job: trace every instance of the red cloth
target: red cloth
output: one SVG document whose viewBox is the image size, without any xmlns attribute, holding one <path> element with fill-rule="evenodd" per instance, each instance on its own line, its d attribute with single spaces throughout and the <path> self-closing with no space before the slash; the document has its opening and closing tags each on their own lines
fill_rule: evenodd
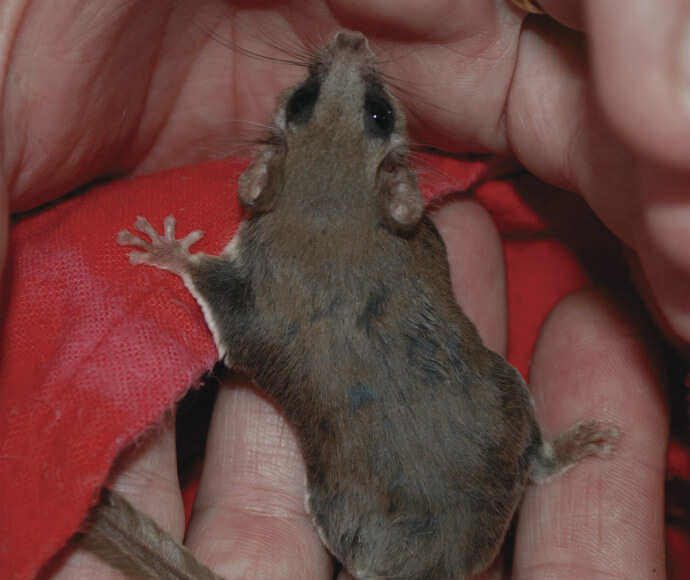
<svg viewBox="0 0 690 580">
<path fill-rule="evenodd" d="M 4 316 L 0 360 L 0 569 L 4 578 L 27 580 L 62 547 L 84 518 L 119 451 L 159 419 L 215 362 L 216 351 L 198 306 L 178 278 L 152 268 L 132 268 L 125 256 L 128 250 L 115 244 L 116 234 L 141 214 L 160 227 L 166 214 L 177 216 L 179 236 L 199 227 L 206 230 L 206 236 L 193 250 L 217 253 L 231 238 L 243 214 L 235 198 L 237 178 L 247 161 L 230 160 L 182 168 L 100 186 L 14 220 L 10 241 L 8 303 Z M 558 300 L 588 281 L 573 252 L 548 227 L 548 221 L 525 204 L 518 193 L 526 183 L 531 188 L 547 188 L 532 178 L 521 177 L 510 181 L 489 180 L 477 189 L 477 198 L 489 209 L 505 237 L 510 309 L 509 358 L 524 374 L 543 318 Z M 428 201 L 446 197 L 488 177 L 497 162 L 467 162 L 441 157 L 428 157 L 429 176 L 424 192 Z M 686 566 L 681 554 L 690 552 L 686 536 L 668 536 L 679 566 Z M 677 446 L 673 451 L 682 459 L 688 452 Z"/>
</svg>

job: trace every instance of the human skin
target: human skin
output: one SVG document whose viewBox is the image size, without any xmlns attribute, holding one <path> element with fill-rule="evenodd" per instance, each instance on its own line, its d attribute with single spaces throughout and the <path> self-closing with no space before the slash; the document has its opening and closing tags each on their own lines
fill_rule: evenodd
<svg viewBox="0 0 690 580">
<path fill-rule="evenodd" d="M 0 256 L 5 260 L 8 215 L 42 204 L 99 177 L 143 173 L 234 152 L 258 123 L 269 120 L 276 93 L 304 74 L 301 68 L 248 58 L 215 40 L 220 38 L 255 52 L 286 58 L 271 42 L 304 54 L 329 39 L 336 28 L 357 28 L 368 34 L 386 72 L 401 89 L 414 139 L 449 149 L 513 154 L 536 176 L 582 195 L 601 219 L 631 250 L 631 266 L 657 323 L 682 350 L 690 341 L 690 219 L 687 202 L 690 124 L 684 72 L 690 52 L 683 44 L 689 2 L 670 2 L 662 11 L 637 0 L 540 2 L 561 24 L 544 16 L 527 19 L 506 0 L 451 0 L 388 2 L 384 0 L 266 1 L 258 11 L 253 2 L 110 0 L 54 3 L 6 0 L 0 9 Z M 668 428 L 661 383 L 646 332 L 614 298 L 588 291 L 565 301 L 553 314 L 535 353 L 531 384 L 546 433 L 556 433 L 584 416 L 617 423 L 625 435 L 613 460 L 587 462 L 555 482 L 528 490 L 518 527 L 515 577 L 587 576 L 604 571 L 614 577 L 663 577 L 663 462 Z M 220 573 L 309 578 L 327 577 L 331 564 L 303 512 L 303 467 L 294 436 L 277 409 L 244 384 L 220 391 L 210 434 L 206 466 L 186 543 Z M 502 353 L 505 347 L 505 281 L 499 241 L 490 221 L 480 207 L 466 202 L 446 206 L 436 216 L 449 248 L 458 297 L 489 346 Z M 180 493 L 175 474 L 173 425 L 120 461 L 115 486 L 181 538 L 183 526 Z M 79 553 L 66 555 L 47 574 L 59 578 L 86 578 L 83 566 L 92 566 L 94 579 L 109 574 Z M 560 337 L 570 338 L 573 347 L 564 355 Z M 617 533 L 592 535 L 611 526 Z"/>
</svg>

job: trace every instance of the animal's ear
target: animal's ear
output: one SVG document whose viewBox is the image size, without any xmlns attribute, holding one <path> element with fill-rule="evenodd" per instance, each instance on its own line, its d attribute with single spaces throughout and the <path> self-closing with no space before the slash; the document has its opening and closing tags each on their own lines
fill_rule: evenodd
<svg viewBox="0 0 690 580">
<path fill-rule="evenodd" d="M 258 154 L 254 160 L 240 176 L 238 182 L 238 198 L 242 208 L 258 211 L 268 211 L 272 209 L 274 197 L 285 157 L 285 146 L 281 144 L 271 144 L 265 146 Z"/>
<path fill-rule="evenodd" d="M 414 173 L 408 168 L 404 154 L 394 149 L 384 158 L 378 169 L 377 183 L 381 216 L 384 221 L 393 231 L 400 232 L 408 231 L 414 228 L 421 218 L 423 210 L 423 200 Z"/>
</svg>

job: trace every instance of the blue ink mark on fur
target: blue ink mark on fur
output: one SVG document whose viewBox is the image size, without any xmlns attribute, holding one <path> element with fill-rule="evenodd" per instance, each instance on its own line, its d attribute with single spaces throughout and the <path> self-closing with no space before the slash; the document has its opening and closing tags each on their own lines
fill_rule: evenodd
<svg viewBox="0 0 690 580">
<path fill-rule="evenodd" d="M 364 407 L 380 399 L 380 395 L 373 390 L 366 384 L 359 382 L 349 390 L 350 407 L 350 411 L 354 413 L 360 410 Z"/>
</svg>

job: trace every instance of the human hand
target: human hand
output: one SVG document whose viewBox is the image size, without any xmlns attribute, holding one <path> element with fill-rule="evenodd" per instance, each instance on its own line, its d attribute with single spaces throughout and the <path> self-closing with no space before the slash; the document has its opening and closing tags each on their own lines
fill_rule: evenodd
<svg viewBox="0 0 690 580">
<path fill-rule="evenodd" d="M 32 207 L 103 174 L 147 171 L 221 152 L 247 130 L 234 124 L 235 119 L 266 121 L 277 87 L 291 84 L 300 71 L 290 71 L 282 78 L 274 76 L 275 63 L 239 67 L 241 58 L 193 27 L 196 8 L 185 7 L 186 13 L 174 3 L 130 3 L 112 2 L 95 13 L 85 9 L 63 15 L 71 21 L 65 27 L 45 5 L 24 2 L 29 8 L 22 25 L 3 90 L 3 180 L 14 210 Z M 520 14 L 500 3 L 438 2 L 431 7 L 458 8 L 457 29 L 449 32 L 434 26 L 434 36 L 429 36 L 431 10 L 422 19 L 397 7 L 396 14 L 407 20 L 389 26 L 410 36 L 408 40 L 374 43 L 374 48 L 389 51 L 391 72 L 403 81 L 414 78 L 413 92 L 422 99 L 407 98 L 420 114 L 410 120 L 415 133 L 426 140 L 456 148 L 501 152 L 514 151 L 527 167 L 546 179 L 582 192 L 602 218 L 623 238 L 641 224 L 638 204 L 632 212 L 628 203 L 615 203 L 623 190 L 611 184 L 632 185 L 629 174 L 639 157 L 610 130 L 596 125 L 596 108 L 584 105 L 587 84 L 584 71 L 564 66 L 562 56 L 576 53 L 582 41 L 574 35 L 554 39 L 552 22 L 522 30 Z M 231 11 L 217 19 L 220 38 L 232 22 L 242 24 L 237 43 L 266 53 L 265 45 L 246 34 L 254 30 L 263 38 L 323 38 L 321 31 L 335 27 L 335 15 L 325 12 L 316 18 L 319 2 L 293 6 L 291 19 L 275 20 L 247 11 L 230 20 Z M 275 554 L 274 566 L 301 564 L 299 577 L 316 567 L 319 574 L 330 565 L 315 538 L 289 527 L 280 537 L 293 558 L 287 563 L 272 541 L 262 545 L 261 558 Z M 561 92 L 547 104 L 533 97 L 545 91 L 528 72 L 530 49 L 541 66 L 561 72 L 553 85 Z M 637 457 L 624 471 L 633 473 L 635 466 L 649 477 L 646 492 L 655 499 L 659 512 L 649 509 L 644 524 L 660 531 L 660 497 L 661 467 L 652 484 L 647 458 Z M 368 26 L 375 27 L 377 2 L 343 6 L 330 2 L 342 25 L 355 27 L 358 20 L 367 23 L 361 11 L 372 11 Z M 644 433 L 658 456 L 665 425 L 660 403 L 647 393 L 655 413 L 657 434 L 621 420 L 622 430 Z M 190 531 L 190 545 L 213 546 L 213 524 L 202 534 L 201 514 L 194 517 Z M 224 519 L 219 504 L 228 508 L 229 502 L 215 486 L 209 483 L 207 517 Z M 164 434 L 151 447 L 153 456 L 159 456 L 161 444 L 168 450 L 158 460 L 170 465 L 170 447 Z M 659 545 L 644 551 L 637 537 L 634 554 L 658 562 Z M 156 492 L 157 501 L 137 502 L 165 518 L 168 511 L 155 512 L 156 503 L 175 496 Z M 289 445 L 292 470 L 285 468 L 294 482 L 299 475 L 294 444 Z M 122 477 L 137 480 L 134 464 L 128 464 Z M 259 476 L 268 465 L 280 472 L 278 464 L 257 462 Z M 240 540 L 250 539 L 241 523 L 236 533 Z M 495 328 L 501 324 L 489 315 L 483 323 Z M 242 415 L 249 419 L 262 413 L 245 409 Z M 283 427 L 276 439 L 283 441 L 290 429 Z M 424 102 L 432 94 L 445 96 L 440 101 Z M 171 525 L 180 526 L 179 515 L 171 514 Z M 147 459 L 141 459 L 144 473 L 152 467 Z M 480 275 L 474 281 L 487 283 L 481 292 L 492 284 Z M 256 427 L 279 420 L 271 415 Z M 572 111 L 581 112 L 581 119 L 571 122 Z M 257 554 L 247 547 L 245 562 Z M 636 497 L 635 510 L 648 504 Z M 260 526 L 255 535 L 260 539 L 267 529 Z M 294 557 L 294 553 L 309 555 L 302 562 Z M 269 442 L 255 434 L 247 440 Z M 253 489 L 249 476 L 240 483 Z M 263 97 L 250 92 L 262 86 Z M 224 416 L 221 399 L 217 416 Z M 222 572 L 213 559 L 204 559 Z M 234 96 L 239 86 L 248 89 Z M 481 320 L 480 308 L 473 318 Z M 378 19 L 392 18 L 383 12 Z"/>
</svg>

